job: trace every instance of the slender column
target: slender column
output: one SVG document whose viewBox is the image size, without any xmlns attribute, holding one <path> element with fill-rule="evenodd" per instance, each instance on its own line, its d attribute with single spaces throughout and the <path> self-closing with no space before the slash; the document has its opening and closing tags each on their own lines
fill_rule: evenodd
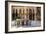
<svg viewBox="0 0 46 34">
<path fill-rule="evenodd" d="M 28 11 L 28 21 L 29 19 L 29 7 L 27 13 Z"/>
<path fill-rule="evenodd" d="M 22 18 L 23 20 L 23 8 L 21 8 L 21 16 L 20 25 L 22 25 L 22 20 L 23 22 Z"/>
<path fill-rule="evenodd" d="M 36 7 L 34 7 L 35 15 L 35 21 L 36 19 Z"/>
<path fill-rule="evenodd" d="M 24 9 L 24 16 L 25 20 L 24 18 L 24 24 L 26 24 L 26 7 L 24 7 L 25 11 Z"/>
<path fill-rule="evenodd" d="M 19 11 L 20 9 L 18 7 L 18 16 L 20 16 L 20 12 Z M 19 26 L 21 22 L 20 21 L 19 19 L 19 25 L 17 26 Z"/>
<path fill-rule="evenodd" d="M 19 8 L 17 12 L 18 12 L 18 16 L 19 14 Z"/>
</svg>

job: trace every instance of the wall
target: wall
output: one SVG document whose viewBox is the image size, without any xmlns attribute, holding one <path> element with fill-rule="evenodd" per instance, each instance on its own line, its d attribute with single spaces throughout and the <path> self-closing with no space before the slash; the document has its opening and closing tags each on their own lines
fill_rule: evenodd
<svg viewBox="0 0 46 34">
<path fill-rule="evenodd" d="M 0 34 L 5 34 L 4 32 L 5 32 L 5 9 L 4 8 L 5 8 L 5 0 L 0 0 Z M 42 32 L 25 32 L 25 33 L 18 33 L 18 34 L 46 34 L 46 31 L 42 31 Z M 29 1 L 29 2 L 44 2 L 45 3 L 45 8 L 46 8 L 46 0 L 19 0 L 19 1 Z M 46 11 L 46 10 L 45 10 Z M 46 12 L 45 12 L 46 13 Z M 46 14 L 45 14 L 46 15 Z M 46 17 L 46 16 L 45 17 Z M 45 18 L 46 19 L 46 18 Z M 45 22 L 46 22 L 46 21 Z M 45 23 L 46 24 L 46 23 Z M 46 26 L 46 25 L 45 26 Z M 14 33 L 15 34 L 15 33 Z M 17 33 L 16 34 L 17 34 Z"/>
</svg>

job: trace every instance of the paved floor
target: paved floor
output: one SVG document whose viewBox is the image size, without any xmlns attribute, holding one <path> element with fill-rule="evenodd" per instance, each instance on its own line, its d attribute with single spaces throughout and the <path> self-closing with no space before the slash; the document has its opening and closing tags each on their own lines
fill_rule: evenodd
<svg viewBox="0 0 46 34">
<path fill-rule="evenodd" d="M 29 25 L 25 25 L 23 26 L 22 27 L 40 27 L 41 25 L 41 21 L 29 21 L 28 24 Z M 16 20 L 12 21 L 12 25 L 13 27 L 16 26 L 15 21 Z M 21 27 L 21 24 L 20 26 L 19 24 L 18 27 Z"/>
</svg>

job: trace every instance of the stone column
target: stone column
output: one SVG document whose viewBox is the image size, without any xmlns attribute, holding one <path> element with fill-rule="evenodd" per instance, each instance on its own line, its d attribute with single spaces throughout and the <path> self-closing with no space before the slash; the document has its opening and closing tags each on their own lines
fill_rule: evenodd
<svg viewBox="0 0 46 34">
<path fill-rule="evenodd" d="M 36 7 L 34 7 L 35 17 L 35 22 L 37 20 L 36 17 L 36 9 L 37 11 Z"/>
</svg>

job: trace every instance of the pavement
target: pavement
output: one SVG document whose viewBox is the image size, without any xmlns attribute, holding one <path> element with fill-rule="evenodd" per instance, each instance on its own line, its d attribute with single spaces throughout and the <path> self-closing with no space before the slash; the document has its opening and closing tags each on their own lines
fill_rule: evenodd
<svg viewBox="0 0 46 34">
<path fill-rule="evenodd" d="M 34 21 L 30 20 L 29 22 L 28 20 L 28 25 L 23 25 L 25 26 L 19 25 L 16 27 L 40 27 L 41 25 L 41 21 Z M 14 21 L 16 20 L 12 21 L 11 26 L 14 27 L 16 26 L 16 21 Z"/>
</svg>

